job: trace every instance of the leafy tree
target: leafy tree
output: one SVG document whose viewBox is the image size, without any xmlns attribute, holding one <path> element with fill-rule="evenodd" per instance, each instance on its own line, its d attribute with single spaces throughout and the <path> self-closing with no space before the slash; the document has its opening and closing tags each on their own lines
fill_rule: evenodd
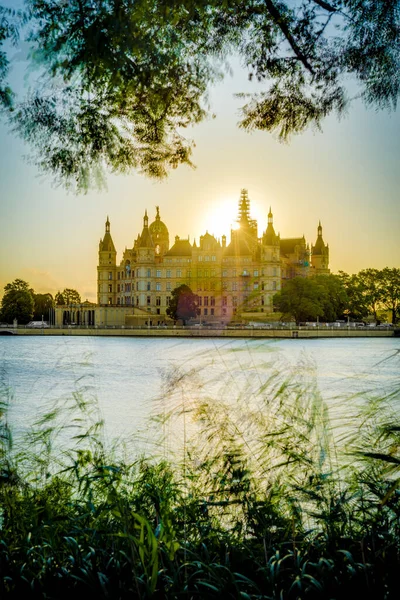
<svg viewBox="0 0 400 600">
<path fill-rule="evenodd" d="M 55 297 L 56 304 L 65 305 L 77 304 L 81 303 L 81 298 L 79 293 L 74 289 L 69 288 L 65 288 L 62 293 L 58 292 Z"/>
<path fill-rule="evenodd" d="M 197 297 L 187 285 L 183 284 L 173 290 L 171 296 L 170 303 L 166 311 L 167 315 L 172 318 L 175 322 L 180 318 L 185 326 L 187 320 L 196 316 L 197 312 Z"/>
<path fill-rule="evenodd" d="M 63 295 L 59 290 L 55 295 L 55 304 L 58 305 L 65 305 L 65 300 Z"/>
<path fill-rule="evenodd" d="M 383 307 L 387 310 L 391 311 L 392 319 L 392 323 L 396 325 L 400 311 L 400 269 L 396 268 L 390 268 L 386 267 L 379 273 L 380 287 L 380 296 Z"/>
<path fill-rule="evenodd" d="M 33 316 L 34 320 L 41 320 L 43 315 L 44 320 L 49 320 L 49 313 L 50 309 L 54 307 L 54 303 L 53 296 L 49 293 L 42 294 L 33 294 L 34 302 L 34 314 Z"/>
<path fill-rule="evenodd" d="M 315 279 L 311 279 L 300 277 L 296 277 L 286 282 L 282 290 L 274 295 L 273 302 L 275 308 L 283 314 L 283 318 L 294 318 L 297 324 L 304 321 L 314 320 L 318 317 L 322 317 L 327 306 L 328 298 L 326 288 Z"/>
<path fill-rule="evenodd" d="M 327 275 L 317 275 L 314 280 L 319 285 L 323 287 L 325 291 L 325 298 L 323 302 L 323 314 L 320 318 L 327 322 L 331 322 L 343 316 L 348 307 L 349 299 L 343 282 L 339 275 L 329 274 Z"/>
<path fill-rule="evenodd" d="M 13 282 L 8 284 L 4 287 L 4 293 L 1 306 L 1 320 L 8 323 L 12 323 L 15 318 L 18 322 L 24 324 L 31 320 L 34 312 L 34 300 L 28 283 L 20 279 L 17 279 Z"/>
<path fill-rule="evenodd" d="M 382 295 L 381 288 L 381 283 L 380 272 L 376 269 L 370 268 L 361 271 L 352 278 L 354 283 L 360 300 L 362 304 L 368 312 L 374 318 L 375 322 L 380 323 L 380 316 L 378 312 L 380 308 Z"/>
<path fill-rule="evenodd" d="M 25 0 L 30 22 L 28 37 L 33 47 L 31 57 L 48 77 L 46 83 L 13 112 L 15 128 L 37 151 L 38 163 L 64 183 L 85 190 L 94 177 L 101 181 L 103 163 L 118 173 L 134 168 L 151 177 L 165 177 L 171 169 L 182 163 L 191 164 L 192 141 L 182 137 L 182 130 L 202 120 L 207 114 L 206 94 L 210 84 L 222 76 L 230 54 L 238 54 L 251 79 L 266 84 L 263 92 L 244 97 L 240 126 L 249 132 L 256 129 L 277 133 L 279 138 L 285 140 L 309 126 L 320 128 L 323 118 L 333 112 L 343 114 L 350 101 L 346 89 L 349 79 L 356 80 L 363 103 L 380 108 L 395 108 L 400 89 L 399 49 L 400 13 L 398 0 L 255 0 L 251 2 L 210 0 L 70 0 L 66 2 L 50 0 Z M 13 34 L 9 17 L 0 33 L 0 42 Z M 5 76 L 7 59 L 3 52 L 0 67 L 0 78 Z"/>
</svg>

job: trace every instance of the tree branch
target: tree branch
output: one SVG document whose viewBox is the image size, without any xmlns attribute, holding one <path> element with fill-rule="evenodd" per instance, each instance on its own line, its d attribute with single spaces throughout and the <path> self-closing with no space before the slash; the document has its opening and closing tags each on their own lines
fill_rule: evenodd
<svg viewBox="0 0 400 600">
<path fill-rule="evenodd" d="M 273 19 L 279 27 L 289 43 L 293 51 L 297 57 L 307 70 L 312 74 L 314 74 L 314 70 L 292 35 L 288 26 L 285 20 L 282 16 L 280 12 L 271 0 L 265 0 L 265 3 L 268 10 Z"/>
</svg>

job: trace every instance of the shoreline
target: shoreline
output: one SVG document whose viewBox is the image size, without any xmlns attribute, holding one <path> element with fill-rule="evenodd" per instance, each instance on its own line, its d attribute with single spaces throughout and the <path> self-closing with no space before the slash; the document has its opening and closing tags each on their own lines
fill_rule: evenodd
<svg viewBox="0 0 400 600">
<path fill-rule="evenodd" d="M 340 338 L 367 338 L 400 337 L 400 329 L 364 330 L 355 330 L 345 328 L 338 330 L 317 328 L 309 329 L 296 328 L 286 329 L 272 329 L 250 328 L 237 329 L 221 328 L 167 328 L 154 328 L 150 329 L 144 328 L 71 328 L 52 328 L 36 329 L 24 328 L 0 330 L 0 335 L 45 336 L 88 336 L 111 337 L 147 337 L 162 338 L 166 337 L 175 338 L 270 338 L 303 339 Z"/>
</svg>

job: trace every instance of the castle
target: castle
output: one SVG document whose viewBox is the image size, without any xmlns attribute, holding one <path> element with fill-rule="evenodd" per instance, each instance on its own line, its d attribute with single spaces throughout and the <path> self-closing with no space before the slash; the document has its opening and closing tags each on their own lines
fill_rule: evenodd
<svg viewBox="0 0 400 600">
<path fill-rule="evenodd" d="M 150 325 L 160 325 L 167 319 L 166 310 L 170 301 L 172 290 L 182 284 L 187 284 L 198 297 L 198 318 L 203 322 L 227 322 L 244 312 L 260 312 L 271 313 L 273 309 L 272 298 L 287 279 L 297 276 L 307 277 L 312 275 L 329 273 L 329 247 L 323 242 L 321 222 L 318 227 L 316 244 L 310 247 L 303 236 L 298 238 L 282 238 L 274 232 L 273 215 L 270 208 L 266 229 L 259 238 L 257 222 L 250 217 L 250 202 L 247 190 L 243 189 L 240 195 L 237 228 L 232 230 L 229 244 L 225 235 L 219 240 L 207 232 L 201 236 L 198 244 L 176 236 L 172 247 L 170 243 L 168 228 L 161 219 L 158 206 L 154 221 L 150 223 L 146 211 L 143 220 L 143 228 L 130 249 L 125 249 L 121 261 L 117 262 L 117 253 L 112 239 L 110 223 L 108 216 L 105 226 L 105 233 L 99 244 L 97 274 L 97 305 L 85 302 L 80 310 L 66 311 L 59 315 L 58 321 L 101 326 Z"/>
</svg>

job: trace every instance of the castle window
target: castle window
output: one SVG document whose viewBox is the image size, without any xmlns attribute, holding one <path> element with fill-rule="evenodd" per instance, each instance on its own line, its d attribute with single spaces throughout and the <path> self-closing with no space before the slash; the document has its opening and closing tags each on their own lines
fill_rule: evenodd
<svg viewBox="0 0 400 600">
<path fill-rule="evenodd" d="M 212 254 L 211 259 L 214 263 L 216 261 L 216 257 L 217 256 L 213 255 Z"/>
<path fill-rule="evenodd" d="M 118 280 L 120 280 L 120 272 L 118 272 Z"/>
<path fill-rule="evenodd" d="M 204 277 L 208 278 L 209 276 L 209 272 L 210 271 L 206 270 L 204 272 Z"/>
<path fill-rule="evenodd" d="M 237 291 L 238 287 L 237 289 L 237 282 L 235 281 L 236 282 L 232 282 L 232 291 Z"/>
<path fill-rule="evenodd" d="M 256 290 L 260 289 L 259 288 L 259 283 L 257 282 L 256 281 L 253 285 L 253 289 Z"/>
<path fill-rule="evenodd" d="M 158 296 L 156 298 L 156 306 L 161 306 L 161 298 L 162 297 Z"/>
<path fill-rule="evenodd" d="M 258 270 L 254 270 L 254 277 L 258 277 L 259 273 Z"/>
<path fill-rule="evenodd" d="M 222 272 L 222 276 L 225 277 L 229 276 L 228 275 L 228 273 L 226 269 L 225 268 Z"/>
<path fill-rule="evenodd" d="M 211 306 L 215 306 L 215 298 L 216 297 L 212 296 L 210 298 L 210 304 Z"/>
<path fill-rule="evenodd" d="M 108 304 L 111 305 L 112 303 L 112 298 L 108 298 Z"/>
<path fill-rule="evenodd" d="M 111 280 L 112 280 L 112 272 L 109 272 L 108 275 L 108 279 Z"/>
<path fill-rule="evenodd" d="M 200 295 L 198 298 L 198 306 L 202 306 L 202 298 Z"/>
<path fill-rule="evenodd" d="M 215 311 L 214 308 L 211 308 L 210 311 L 210 315 L 213 316 L 214 316 Z"/>
<path fill-rule="evenodd" d="M 169 282 L 167 282 L 166 287 L 166 291 L 171 291 L 171 283 Z"/>
<path fill-rule="evenodd" d="M 166 273 L 166 277 L 169 278 L 171 277 L 171 270 L 167 270 Z"/>
<path fill-rule="evenodd" d="M 156 276 L 157 278 L 161 278 L 161 270 L 156 270 Z"/>
<path fill-rule="evenodd" d="M 117 300 L 117 304 L 120 305 L 120 299 L 118 296 Z"/>
<path fill-rule="evenodd" d="M 121 287 L 119 283 L 117 286 L 117 290 L 118 294 L 120 291 L 120 287 Z"/>
<path fill-rule="evenodd" d="M 147 282 L 147 291 L 150 291 L 151 289 L 151 282 Z"/>
<path fill-rule="evenodd" d="M 147 296 L 146 302 L 147 300 L 147 305 L 150 305 L 151 303 L 151 296 Z"/>
<path fill-rule="evenodd" d="M 215 269 L 211 269 L 211 277 L 215 277 Z"/>
<path fill-rule="evenodd" d="M 206 307 L 204 310 L 204 316 L 207 316 L 208 314 L 208 310 Z"/>
<path fill-rule="evenodd" d="M 222 299 L 222 306 L 227 306 L 227 296 L 223 296 Z"/>
<path fill-rule="evenodd" d="M 199 255 L 198 257 L 198 261 L 201 262 L 202 262 L 203 258 L 202 255 Z"/>
<path fill-rule="evenodd" d="M 156 291 L 161 291 L 161 283 L 157 282 L 156 285 Z"/>
<path fill-rule="evenodd" d="M 261 300 L 261 305 L 264 306 L 265 302 L 264 297 L 262 297 Z"/>
<path fill-rule="evenodd" d="M 169 306 L 170 304 L 171 297 L 169 296 L 167 296 L 166 299 L 166 306 Z"/>
<path fill-rule="evenodd" d="M 277 277 L 276 276 L 277 274 L 277 270 L 275 266 L 273 269 L 273 276 Z"/>
<path fill-rule="evenodd" d="M 147 269 L 147 277 L 151 277 L 151 269 Z"/>
<path fill-rule="evenodd" d="M 225 315 L 227 314 L 227 312 L 226 308 L 223 308 L 222 310 L 222 314 Z"/>
<path fill-rule="evenodd" d="M 236 269 L 233 269 L 232 274 L 233 277 L 236 277 L 237 276 L 237 272 Z"/>
<path fill-rule="evenodd" d="M 111 259 L 111 253 L 109 253 L 109 259 Z"/>
<path fill-rule="evenodd" d="M 136 296 L 136 305 L 139 306 L 139 296 Z"/>
<path fill-rule="evenodd" d="M 265 288 L 265 282 L 262 282 L 261 285 L 261 289 L 264 290 Z"/>
<path fill-rule="evenodd" d="M 202 277 L 203 276 L 203 272 L 200 268 L 200 270 L 198 270 L 197 275 L 198 277 Z"/>
<path fill-rule="evenodd" d="M 210 285 L 210 288 L 213 292 L 215 289 L 215 283 L 213 280 Z"/>
<path fill-rule="evenodd" d="M 186 275 L 188 278 L 191 278 L 191 270 L 187 270 Z"/>
<path fill-rule="evenodd" d="M 211 258 L 207 255 L 206 257 L 205 255 L 205 261 L 209 261 L 210 259 Z"/>
<path fill-rule="evenodd" d="M 275 290 L 277 289 L 276 281 L 273 281 L 272 284 L 272 289 Z"/>
<path fill-rule="evenodd" d="M 112 284 L 109 284 L 108 287 L 108 292 L 111 293 L 112 293 Z"/>
<path fill-rule="evenodd" d="M 237 306 L 238 302 L 238 298 L 235 296 L 233 296 L 232 299 L 232 304 L 235 308 Z"/>
<path fill-rule="evenodd" d="M 210 297 L 206 296 L 204 298 L 204 306 L 208 306 L 209 302 L 209 298 Z"/>
<path fill-rule="evenodd" d="M 182 276 L 181 271 L 179 268 L 176 272 L 177 279 L 178 278 L 180 278 Z"/>
</svg>

